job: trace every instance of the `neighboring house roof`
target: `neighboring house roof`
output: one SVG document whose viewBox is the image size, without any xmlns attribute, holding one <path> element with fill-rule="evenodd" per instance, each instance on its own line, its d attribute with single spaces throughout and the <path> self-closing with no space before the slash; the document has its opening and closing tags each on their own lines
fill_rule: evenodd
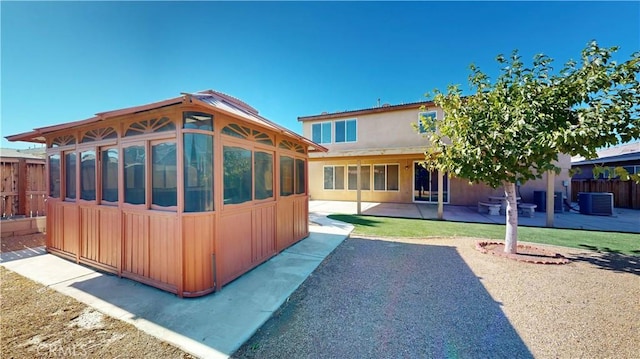
<svg viewBox="0 0 640 359">
<path fill-rule="evenodd" d="M 45 149 L 41 147 L 39 154 L 35 151 L 29 151 L 33 153 L 25 152 L 28 150 L 21 150 L 5 148 L 0 148 L 0 158 L 7 158 L 30 159 L 36 159 L 40 160 L 44 159 L 45 153 Z"/>
<path fill-rule="evenodd" d="M 633 143 L 629 143 L 596 151 L 598 156 L 596 159 L 586 159 L 581 156 L 575 156 L 571 158 L 572 166 L 580 165 L 599 164 L 627 161 L 640 161 L 640 142 Z"/>
<path fill-rule="evenodd" d="M 371 114 L 375 113 L 395 111 L 409 109 L 416 109 L 422 106 L 428 107 L 436 105 L 431 101 L 419 101 L 421 102 L 416 102 L 404 104 L 392 105 L 385 104 L 380 106 L 369 108 L 331 113 L 324 113 L 317 115 L 302 116 L 298 117 L 298 121 L 307 121 L 340 118 L 352 116 Z"/>
<path fill-rule="evenodd" d="M 236 98 L 217 91 L 208 90 L 191 93 L 182 93 L 181 96 L 153 103 L 110 111 L 98 113 L 93 117 L 83 120 L 50 126 L 37 128 L 32 131 L 5 137 L 10 141 L 23 141 L 44 143 L 45 139 L 44 135 L 56 131 L 99 122 L 113 117 L 136 113 L 173 105 L 185 102 L 197 102 L 205 107 L 209 107 L 228 114 L 233 117 L 240 118 L 257 125 L 289 136 L 295 138 L 310 147 L 310 151 L 317 151 L 326 152 L 327 149 L 298 134 L 259 115 L 257 110 L 244 102 Z"/>
</svg>

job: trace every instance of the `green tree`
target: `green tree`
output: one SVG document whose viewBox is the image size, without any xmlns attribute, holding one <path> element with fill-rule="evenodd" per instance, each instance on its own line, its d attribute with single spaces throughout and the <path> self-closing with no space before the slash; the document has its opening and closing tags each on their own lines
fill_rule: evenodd
<svg viewBox="0 0 640 359">
<path fill-rule="evenodd" d="M 458 85 L 449 86 L 446 93 L 435 89 L 434 102 L 444 110 L 445 118 L 434 123 L 431 118 L 422 118 L 423 126 L 430 128 L 435 125 L 437 129 L 430 137 L 430 145 L 426 153 L 426 159 L 430 166 L 476 183 L 483 182 L 494 188 L 503 186 L 507 199 L 505 252 L 516 253 L 518 224 L 515 183 L 540 178 L 547 171 L 561 172 L 557 162 L 559 153 L 595 158 L 597 148 L 610 146 L 640 138 L 640 86 L 638 78 L 640 71 L 640 52 L 634 53 L 629 60 L 619 64 L 611 59 L 617 48 L 600 48 L 594 40 L 581 53 L 581 62 L 569 61 L 559 73 L 553 74 L 552 59 L 544 55 L 536 55 L 531 67 L 525 67 L 516 49 L 508 59 L 500 55 L 496 58 L 501 68 L 498 76 L 494 82 L 476 66 L 472 65 L 469 80 L 472 94 L 465 97 Z"/>
</svg>

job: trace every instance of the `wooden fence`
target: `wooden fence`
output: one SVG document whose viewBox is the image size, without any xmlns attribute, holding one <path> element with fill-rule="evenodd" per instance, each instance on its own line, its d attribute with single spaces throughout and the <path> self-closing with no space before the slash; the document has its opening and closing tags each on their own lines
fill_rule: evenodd
<svg viewBox="0 0 640 359">
<path fill-rule="evenodd" d="M 33 217 L 46 215 L 46 209 L 45 202 L 47 193 L 46 188 L 46 183 L 45 160 L 31 159 L 7 158 L 0 159 L 0 167 L 1 177 L 0 188 L 1 210 L 0 215 L 4 218 L 9 218 L 17 216 Z"/>
<path fill-rule="evenodd" d="M 640 184 L 638 184 L 633 181 L 609 180 L 599 179 L 576 179 L 571 181 L 572 195 L 571 197 L 573 202 L 577 201 L 579 191 L 581 192 L 613 193 L 614 203 L 614 207 L 619 208 L 625 208 L 640 209 Z"/>
</svg>

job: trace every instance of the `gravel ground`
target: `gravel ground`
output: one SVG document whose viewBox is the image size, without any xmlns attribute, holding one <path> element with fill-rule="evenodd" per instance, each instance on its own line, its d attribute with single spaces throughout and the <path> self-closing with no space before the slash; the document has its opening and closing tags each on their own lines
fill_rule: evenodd
<svg viewBox="0 0 640 359">
<path fill-rule="evenodd" d="M 542 246 L 574 259 L 569 265 L 539 265 L 519 262 L 478 252 L 474 249 L 475 241 L 467 238 L 414 239 L 407 240 L 350 238 L 338 247 L 260 330 L 234 354 L 235 358 L 502 358 L 640 358 L 640 257 L 603 254 L 566 248 Z"/>
</svg>

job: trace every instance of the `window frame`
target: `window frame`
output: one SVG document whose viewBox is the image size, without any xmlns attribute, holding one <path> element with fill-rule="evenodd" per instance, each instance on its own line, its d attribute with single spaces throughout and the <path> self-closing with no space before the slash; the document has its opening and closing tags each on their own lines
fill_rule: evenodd
<svg viewBox="0 0 640 359">
<path fill-rule="evenodd" d="M 311 123 L 311 136 L 312 140 L 314 140 L 313 142 L 320 144 L 330 144 L 334 142 L 333 130 L 334 124 L 333 126 L 333 121 L 325 121 L 321 122 Z M 314 133 L 314 126 L 318 125 L 320 129 L 320 135 L 319 133 L 320 141 L 318 142 L 313 139 L 315 138 Z M 324 140 L 325 132 L 325 127 L 328 127 L 329 132 L 328 136 L 329 138 L 328 142 Z"/>
<path fill-rule="evenodd" d="M 99 172 L 98 176 L 99 179 L 99 183 L 97 191 L 99 195 L 97 199 L 98 204 L 102 205 L 113 206 L 117 206 L 123 198 L 124 192 L 121 197 L 120 189 L 121 185 L 120 180 L 122 177 L 120 174 L 120 167 L 123 160 L 122 156 L 124 151 L 117 145 L 107 145 L 98 147 L 97 153 L 99 154 L 98 159 L 99 163 L 98 168 Z M 104 168 L 103 153 L 110 150 L 116 150 L 118 154 L 118 161 L 116 167 L 116 185 L 117 201 L 104 200 Z"/>
<path fill-rule="evenodd" d="M 98 158 L 98 152 L 94 146 L 89 147 L 84 147 L 77 150 L 78 155 L 76 160 L 79 161 L 79 183 L 76 185 L 80 188 L 78 189 L 79 195 L 78 200 L 87 203 L 97 203 L 98 199 L 98 168 L 100 165 Z M 90 151 L 94 153 L 94 190 L 94 199 L 83 199 L 82 196 L 83 190 L 82 192 L 84 182 L 83 178 L 82 165 L 82 154 Z"/>
<path fill-rule="evenodd" d="M 48 187 L 47 192 L 47 197 L 52 198 L 61 199 L 62 193 L 62 153 L 58 151 L 53 152 L 47 152 L 47 164 L 48 168 L 47 179 L 47 183 Z M 57 196 L 53 196 L 52 194 L 55 184 L 51 182 L 55 179 L 51 177 L 53 173 L 51 167 L 52 158 L 53 156 L 57 156 L 57 166 L 58 170 L 57 181 Z"/>
<path fill-rule="evenodd" d="M 356 143 L 358 139 L 357 132 L 357 117 L 352 119 L 348 119 L 338 120 L 333 121 L 334 123 L 334 141 L 336 144 L 341 143 Z M 344 140 L 338 142 L 338 123 L 344 123 Z M 355 123 L 355 127 L 353 137 L 354 135 L 354 140 L 349 140 L 349 133 L 350 135 L 349 127 L 348 123 Z"/>
<path fill-rule="evenodd" d="M 146 183 L 149 188 L 146 192 L 150 192 L 147 194 L 149 208 L 153 210 L 169 211 L 176 212 L 178 207 L 180 193 L 178 184 L 179 172 L 183 171 L 178 169 L 178 152 L 179 154 L 178 142 L 176 138 L 161 139 L 148 141 L 148 151 L 145 159 L 147 163 L 147 171 Z M 165 144 L 170 143 L 174 145 L 175 151 L 175 179 L 176 188 L 175 186 L 176 200 L 175 205 L 167 206 L 163 206 L 159 204 L 153 204 L 154 198 L 153 194 L 154 190 L 154 184 L 153 186 L 154 176 L 153 147 L 160 144 Z M 165 176 L 164 182 L 166 183 L 166 167 L 164 172 Z"/>
<path fill-rule="evenodd" d="M 221 156 L 222 160 L 221 167 L 222 178 L 221 176 L 222 186 L 222 194 L 221 192 L 223 207 L 245 206 L 249 206 L 253 205 L 255 201 L 254 196 L 254 151 L 255 149 L 251 142 L 241 140 L 237 141 L 224 139 L 221 145 Z M 239 203 L 225 203 L 225 177 L 224 175 L 225 163 L 224 159 L 225 147 L 239 148 L 243 150 L 249 151 L 250 154 L 249 163 L 251 167 L 251 179 L 249 191 L 250 195 L 250 199 Z"/>
<path fill-rule="evenodd" d="M 78 191 L 79 187 L 77 182 L 78 176 L 78 157 L 77 150 L 74 148 L 66 151 L 61 151 L 62 162 L 61 171 L 62 178 L 61 181 L 63 185 L 62 190 L 61 197 L 64 201 L 69 202 L 76 202 L 78 199 Z M 69 185 L 68 160 L 67 156 L 72 154 L 75 158 L 74 165 L 73 179 L 74 189 L 74 197 L 68 197 L 69 192 L 68 185 Z"/>
<path fill-rule="evenodd" d="M 182 183 L 182 192 L 178 194 L 178 203 L 181 213 L 186 214 L 208 213 L 215 212 L 217 207 L 215 198 L 216 190 L 215 172 L 216 170 L 216 138 L 215 134 L 216 130 L 216 115 L 212 112 L 204 112 L 200 109 L 196 109 L 190 107 L 181 109 L 181 120 L 179 128 L 179 132 L 180 140 L 177 145 L 182 146 L 182 172 L 178 174 Z M 185 135 L 198 135 L 209 136 L 211 143 L 211 180 L 211 209 L 203 211 L 186 211 L 187 205 L 187 175 L 186 170 L 187 162 L 185 156 L 187 152 L 185 148 Z M 191 116 L 211 116 L 211 129 L 199 126 L 193 127 L 189 126 L 186 119 Z"/>
<path fill-rule="evenodd" d="M 377 163 L 372 165 L 372 175 L 374 179 L 372 189 L 375 192 L 400 192 L 400 163 Z M 388 190 L 388 166 L 397 166 L 398 168 L 397 174 L 398 174 L 397 182 L 398 184 L 398 189 L 394 190 Z M 385 170 L 384 171 L 384 182 L 385 188 L 384 190 L 376 189 L 375 186 L 375 166 L 384 166 Z"/>
<path fill-rule="evenodd" d="M 347 190 L 352 191 L 357 191 L 357 170 L 358 165 L 347 165 Z M 369 174 L 368 178 L 369 184 L 368 189 L 366 189 L 362 188 L 362 182 L 365 177 L 361 175 L 361 187 L 360 191 L 370 191 L 372 190 L 371 183 L 371 175 L 372 173 L 371 168 L 372 164 L 362 164 L 360 165 L 361 169 L 361 173 L 362 172 L 362 168 L 367 167 L 369 168 Z M 356 169 L 356 188 L 352 189 L 350 188 L 349 183 L 349 168 L 351 167 Z"/>
<path fill-rule="evenodd" d="M 267 150 L 260 147 L 255 147 L 252 152 L 252 189 L 253 201 L 257 203 L 267 202 L 274 201 L 276 196 L 276 181 L 275 177 L 276 161 L 276 155 L 275 151 L 271 150 Z M 271 196 L 264 198 L 258 199 L 256 195 L 256 154 L 258 152 L 270 155 L 271 157 Z"/>
<path fill-rule="evenodd" d="M 347 170 L 348 165 L 343 164 L 339 164 L 337 165 L 323 165 L 323 190 L 328 191 L 342 191 L 346 190 L 345 182 L 345 179 L 347 179 L 346 183 L 347 181 L 348 183 L 348 178 L 344 175 Z M 333 169 L 333 173 L 332 188 L 326 188 L 325 183 L 326 182 L 324 177 L 325 175 L 325 169 L 329 167 Z M 336 189 L 336 167 L 342 167 L 342 188 L 340 189 Z"/>
<path fill-rule="evenodd" d="M 118 200 L 125 206 L 136 208 L 142 208 L 146 209 L 150 208 L 148 205 L 151 199 L 151 194 L 149 188 L 150 176 L 149 171 L 149 152 L 150 150 L 149 141 L 141 139 L 140 141 L 128 141 L 120 146 L 121 151 L 120 156 L 119 166 L 121 170 L 120 175 L 122 179 L 122 188 L 118 190 L 122 192 L 122 198 Z M 144 203 L 133 203 L 127 202 L 127 186 L 125 174 L 126 149 L 134 146 L 142 146 L 145 152 L 143 177 L 144 189 Z"/>
</svg>

